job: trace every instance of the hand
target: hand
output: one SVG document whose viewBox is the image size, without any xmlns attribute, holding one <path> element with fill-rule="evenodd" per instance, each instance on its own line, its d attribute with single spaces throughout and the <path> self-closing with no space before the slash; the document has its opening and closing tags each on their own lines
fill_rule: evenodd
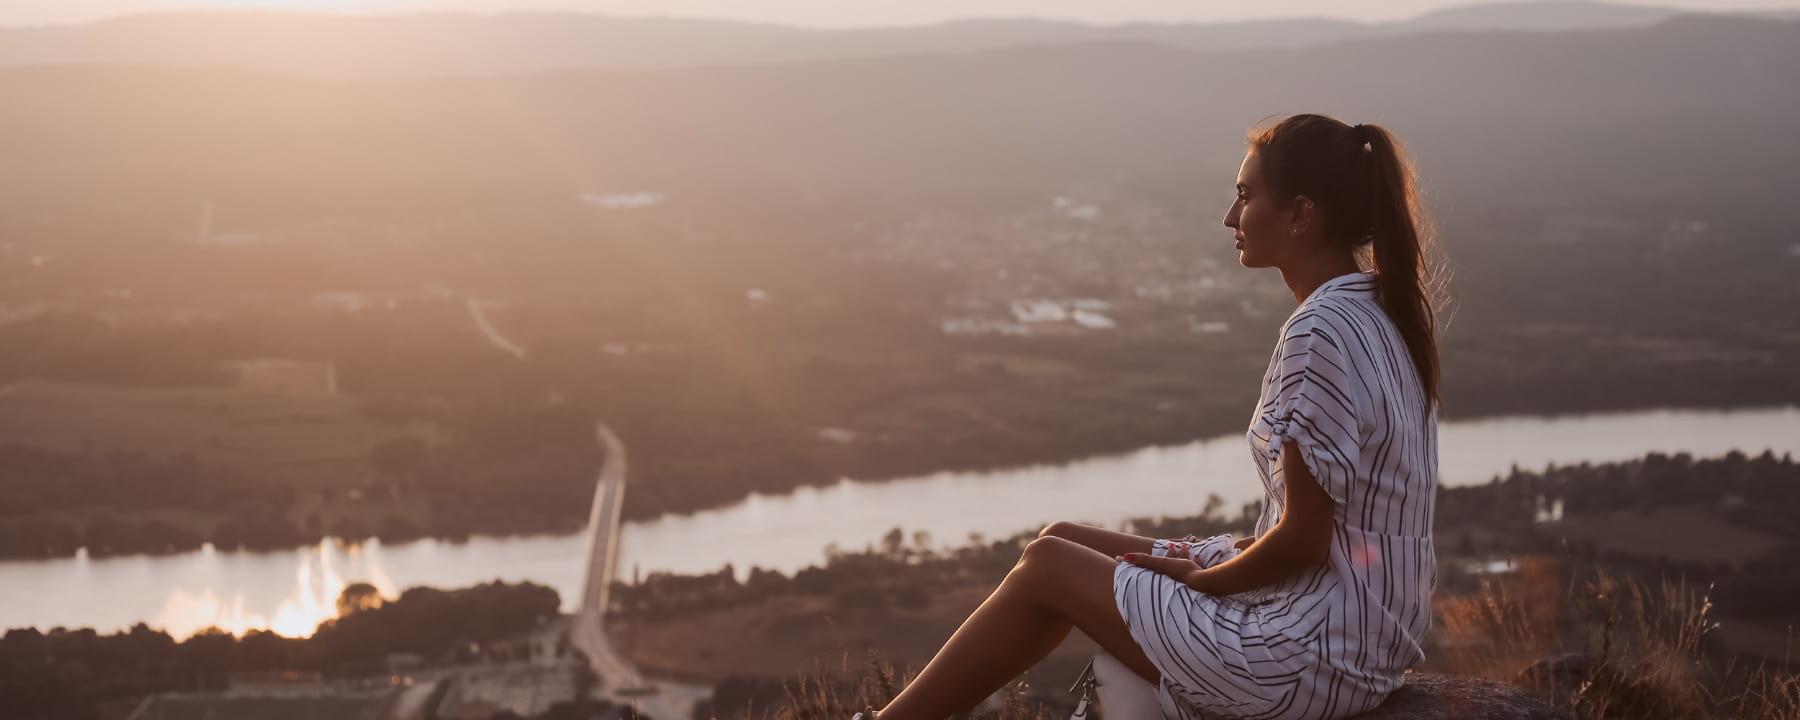
<svg viewBox="0 0 1800 720">
<path fill-rule="evenodd" d="M 1144 553 L 1129 553 L 1118 558 L 1118 560 L 1168 576 L 1194 589 L 1199 590 L 1196 584 L 1202 576 L 1204 571 L 1197 563 L 1186 557 L 1157 557 Z"/>
<path fill-rule="evenodd" d="M 1233 546 L 1241 551 L 1249 548 L 1256 540 L 1255 536 L 1243 538 L 1235 542 Z"/>
</svg>

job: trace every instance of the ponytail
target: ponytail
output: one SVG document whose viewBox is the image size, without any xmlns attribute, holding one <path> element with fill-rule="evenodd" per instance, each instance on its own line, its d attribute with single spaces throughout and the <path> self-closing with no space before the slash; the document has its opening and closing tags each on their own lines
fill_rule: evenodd
<svg viewBox="0 0 1800 720">
<path fill-rule="evenodd" d="M 1424 389 L 1428 406 L 1437 404 L 1440 368 L 1434 329 L 1433 275 L 1428 266 L 1426 245 L 1434 239 L 1429 230 L 1421 232 L 1425 216 L 1415 188 L 1415 174 L 1397 140 L 1386 129 L 1373 125 L 1359 125 L 1357 131 L 1366 141 L 1369 170 L 1372 230 L 1372 263 L 1377 275 L 1378 297 L 1404 339 Z"/>
<path fill-rule="evenodd" d="M 1324 115 L 1306 114 L 1288 117 L 1267 130 L 1251 132 L 1251 148 L 1263 158 L 1266 182 L 1283 199 L 1304 195 L 1321 204 L 1328 233 L 1359 248 L 1367 246 L 1370 264 L 1377 275 L 1377 297 L 1406 344 L 1423 389 L 1427 411 L 1438 404 L 1440 367 L 1435 332 L 1435 320 L 1441 287 L 1439 275 L 1431 269 L 1429 259 L 1435 255 L 1435 233 L 1418 195 L 1414 170 L 1400 142 L 1384 128 L 1371 124 L 1350 126 Z"/>
</svg>

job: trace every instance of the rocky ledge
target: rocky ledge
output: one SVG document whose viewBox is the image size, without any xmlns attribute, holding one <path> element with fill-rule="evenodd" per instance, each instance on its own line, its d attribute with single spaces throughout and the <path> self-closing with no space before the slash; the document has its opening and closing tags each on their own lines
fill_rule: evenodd
<svg viewBox="0 0 1800 720">
<path fill-rule="evenodd" d="M 1462 676 L 1425 673 L 1407 673 L 1405 686 L 1393 692 L 1384 703 L 1368 713 L 1356 716 L 1356 720 L 1568 720 L 1571 716 L 1564 710 L 1554 707 L 1516 685 Z"/>
</svg>

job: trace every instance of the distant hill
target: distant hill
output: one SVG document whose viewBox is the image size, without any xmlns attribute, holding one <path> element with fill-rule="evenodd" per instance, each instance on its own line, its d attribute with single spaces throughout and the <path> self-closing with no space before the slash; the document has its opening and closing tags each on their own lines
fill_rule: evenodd
<svg viewBox="0 0 1800 720">
<path fill-rule="evenodd" d="M 1563 31 L 1604 29 L 1649 26 L 1684 12 L 1677 9 L 1570 0 L 1545 0 L 1536 2 L 1486 3 L 1445 9 L 1429 13 L 1400 24 L 1413 32 L 1445 29 L 1462 30 L 1496 30 Z"/>
<path fill-rule="evenodd" d="M 800 194 L 917 191 L 950 196 L 1003 188 L 1036 192 L 1096 178 L 1131 178 L 1147 187 L 1180 188 L 1231 177 L 1247 126 L 1270 113 L 1320 111 L 1359 121 L 1393 123 L 1419 154 L 1433 191 L 1480 206 L 1577 207 L 1610 203 L 1613 211 L 1700 208 L 1713 216 L 1758 215 L 1787 206 L 1786 189 L 1800 184 L 1800 148 L 1790 138 L 1800 116 L 1800 22 L 1684 15 L 1652 27 L 1574 33 L 1440 33 L 1282 50 L 1195 51 L 1140 43 L 1015 48 L 963 55 L 903 56 L 768 66 L 624 72 L 572 71 L 511 78 L 422 79 L 348 84 L 238 70 L 67 66 L 1 70 L 0 208 L 79 212 L 93 202 L 200 191 L 321 208 L 441 206 L 500 196 L 575 198 L 585 192 L 743 188 Z"/>
<path fill-rule="evenodd" d="M 1407 21 L 1373 24 L 1317 19 L 1208 24 L 1132 24 L 1111 26 L 1015 19 L 978 19 L 915 27 L 818 30 L 750 23 L 568 14 L 522 13 L 491 16 L 456 14 L 361 16 L 242 11 L 148 14 L 68 27 L 0 28 L 0 66 L 89 63 L 238 67 L 337 78 L 388 78 L 431 75 L 495 75 L 562 69 L 637 69 L 762 64 L 924 53 L 971 53 L 1013 46 L 1148 42 L 1195 50 L 1294 48 L 1354 39 L 1451 30 L 1590 30 L 1649 26 L 1679 14 L 1676 10 L 1611 3 L 1558 1 L 1476 5 L 1435 12 Z"/>
</svg>

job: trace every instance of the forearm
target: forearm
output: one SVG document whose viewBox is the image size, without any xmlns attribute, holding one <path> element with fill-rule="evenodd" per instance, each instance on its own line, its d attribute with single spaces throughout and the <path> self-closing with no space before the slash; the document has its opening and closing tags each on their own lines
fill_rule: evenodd
<svg viewBox="0 0 1800 720">
<path fill-rule="evenodd" d="M 1187 585 L 1210 595 L 1225 595 L 1239 593 L 1273 584 L 1318 564 L 1315 559 L 1294 550 L 1295 543 L 1286 542 L 1290 530 L 1279 525 L 1259 538 L 1233 558 L 1190 575 Z"/>
</svg>

